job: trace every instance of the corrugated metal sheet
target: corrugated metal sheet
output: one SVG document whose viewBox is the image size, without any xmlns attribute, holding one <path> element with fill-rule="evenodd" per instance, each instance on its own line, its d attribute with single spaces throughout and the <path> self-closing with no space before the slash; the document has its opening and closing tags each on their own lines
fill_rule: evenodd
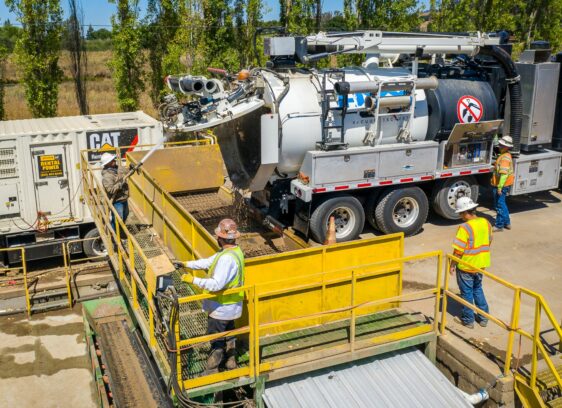
<svg viewBox="0 0 562 408">
<path fill-rule="evenodd" d="M 402 408 L 423 407 L 432 408 L 473 407 L 432 363 L 418 349 L 409 349 L 404 351 L 386 354 L 375 359 L 363 360 L 285 379 L 266 385 L 264 399 L 268 408 L 358 408 L 377 407 Z"/>
<path fill-rule="evenodd" d="M 63 117 L 18 120 L 4 121 L 0 121 L 0 136 L 16 136 L 30 134 L 43 134 L 64 133 L 88 130 L 116 128 L 134 126 L 153 126 L 159 123 L 158 121 L 141 111 L 126 113 L 116 113 L 95 115 Z"/>
</svg>

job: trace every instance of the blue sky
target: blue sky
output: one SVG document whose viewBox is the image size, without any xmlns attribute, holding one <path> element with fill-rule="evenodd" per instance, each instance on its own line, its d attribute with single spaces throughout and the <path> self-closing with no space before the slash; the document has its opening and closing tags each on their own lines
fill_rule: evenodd
<svg viewBox="0 0 562 408">
<path fill-rule="evenodd" d="M 115 5 L 111 4 L 106 0 L 81 0 L 82 5 L 84 12 L 84 21 L 86 25 L 106 25 L 110 24 L 110 18 L 114 11 Z M 266 6 L 264 12 L 265 20 L 277 19 L 279 12 L 279 0 L 265 0 Z M 323 0 L 323 7 L 324 11 L 343 10 L 343 0 Z M 16 17 L 10 13 L 3 0 L 0 0 L 0 23 L 9 18 L 12 22 L 16 22 Z M 140 6 L 143 11 L 146 7 L 147 0 L 140 0 Z M 67 0 L 60 0 L 66 12 L 67 6 Z"/>
</svg>

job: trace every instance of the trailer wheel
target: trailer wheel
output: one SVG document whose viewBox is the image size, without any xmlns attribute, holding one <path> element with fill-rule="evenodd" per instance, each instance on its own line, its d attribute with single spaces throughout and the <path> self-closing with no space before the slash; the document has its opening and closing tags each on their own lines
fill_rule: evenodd
<svg viewBox="0 0 562 408">
<path fill-rule="evenodd" d="M 327 233 L 330 216 L 335 215 L 336 231 L 336 240 L 339 242 L 349 241 L 357 238 L 363 229 L 365 220 L 365 214 L 362 206 L 360 202 L 357 198 L 350 196 L 341 196 L 328 199 L 323 202 L 314 210 L 310 219 L 310 227 L 313 239 L 320 243 L 324 242 Z"/>
<path fill-rule="evenodd" d="M 84 237 L 85 241 L 83 241 L 83 251 L 88 258 L 103 257 L 107 256 L 108 252 L 100 236 L 98 229 L 94 228 L 86 233 Z M 89 239 L 94 238 L 96 239 Z"/>
<path fill-rule="evenodd" d="M 459 197 L 467 196 L 476 202 L 478 198 L 479 190 L 478 184 L 475 178 L 471 176 L 466 176 L 466 177 L 446 179 L 438 181 L 434 186 L 432 198 L 432 205 L 435 212 L 444 218 L 452 220 L 460 219 L 460 215 L 455 213 L 455 204 Z"/>
<path fill-rule="evenodd" d="M 401 188 L 392 189 L 385 194 L 376 206 L 375 217 L 378 226 L 381 231 L 387 234 L 392 233 L 402 232 L 407 236 L 415 234 L 421 229 L 427 218 L 429 206 L 427 197 L 423 191 L 418 187 Z"/>
</svg>

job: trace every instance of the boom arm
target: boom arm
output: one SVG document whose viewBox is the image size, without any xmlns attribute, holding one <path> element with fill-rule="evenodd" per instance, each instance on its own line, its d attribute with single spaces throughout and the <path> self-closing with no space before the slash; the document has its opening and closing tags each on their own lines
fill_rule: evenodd
<svg viewBox="0 0 562 408">
<path fill-rule="evenodd" d="M 360 31 L 360 32 L 328 34 L 323 32 L 306 37 L 309 50 L 320 45 L 328 51 L 341 53 L 386 54 L 467 54 L 472 56 L 477 54 L 480 47 L 499 44 L 499 38 L 491 37 L 487 34 L 477 33 L 473 35 L 447 34 L 419 33 L 401 33 L 377 31 Z"/>
</svg>

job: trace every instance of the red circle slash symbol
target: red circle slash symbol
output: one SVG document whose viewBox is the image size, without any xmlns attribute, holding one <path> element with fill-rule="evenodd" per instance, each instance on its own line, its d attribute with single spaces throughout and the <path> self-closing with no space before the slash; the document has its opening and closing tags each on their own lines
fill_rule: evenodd
<svg viewBox="0 0 562 408">
<path fill-rule="evenodd" d="M 482 104 L 478 99 L 470 95 L 466 95 L 461 97 L 458 101 L 457 106 L 457 115 L 460 123 L 472 123 L 479 122 L 483 115 L 483 108 Z"/>
</svg>

